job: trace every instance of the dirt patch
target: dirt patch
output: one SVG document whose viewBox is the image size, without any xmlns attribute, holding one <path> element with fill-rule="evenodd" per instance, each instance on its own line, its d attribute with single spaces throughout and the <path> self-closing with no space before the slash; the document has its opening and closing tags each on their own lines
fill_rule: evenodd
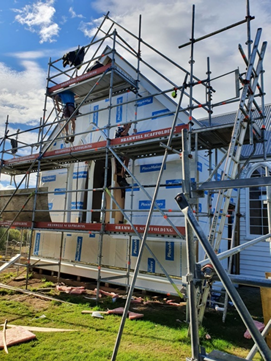
<svg viewBox="0 0 271 361">
<path fill-rule="evenodd" d="M 25 302 L 26 304 L 30 306 L 37 311 L 43 311 L 48 309 L 50 301 L 48 301 L 34 297 L 26 295 L 23 295 L 22 299 L 21 297 L 21 302 Z"/>
<path fill-rule="evenodd" d="M 21 294 L 15 294 L 13 295 L 5 295 L 1 296 L 1 299 L 4 300 L 19 302 L 24 303 L 37 311 L 41 311 L 45 310 L 49 308 L 49 301 L 37 298 L 33 296 Z"/>
</svg>

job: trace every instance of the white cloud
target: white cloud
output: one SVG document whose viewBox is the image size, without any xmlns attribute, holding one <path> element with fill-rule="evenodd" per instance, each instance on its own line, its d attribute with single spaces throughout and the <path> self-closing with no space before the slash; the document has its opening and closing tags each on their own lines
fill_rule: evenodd
<svg viewBox="0 0 271 361">
<path fill-rule="evenodd" d="M 92 3 L 96 10 L 104 13 L 104 9 L 110 11 L 109 17 L 133 33 L 138 35 L 139 29 L 139 17 L 142 13 L 141 35 L 142 39 L 190 72 L 190 46 L 180 49 L 179 45 L 189 42 L 191 37 L 192 15 L 192 3 L 182 0 L 178 1 L 174 0 L 163 1 L 159 0 L 139 0 L 135 1 L 129 0 L 100 0 Z M 240 67 L 241 72 L 245 71 L 246 67 L 238 49 L 238 43 L 242 44 L 243 48 L 247 51 L 246 43 L 247 39 L 246 29 L 247 23 L 240 25 L 196 43 L 194 47 L 194 75 L 201 79 L 205 79 L 207 70 L 207 57 L 210 57 L 211 71 L 211 77 L 215 77 Z M 195 30 L 194 35 L 195 39 L 246 19 L 246 0 L 229 0 L 225 2 L 219 2 L 215 0 L 195 0 Z M 254 42 L 257 27 L 263 27 L 261 42 L 265 40 L 271 41 L 271 27 L 270 23 L 271 9 L 269 0 L 264 0 L 260 2 L 251 2 L 250 7 L 251 16 L 255 16 L 255 20 L 251 20 L 251 37 Z M 174 82 L 181 84 L 184 76 L 174 65 L 162 60 L 148 47 L 141 45 L 141 53 L 143 59 Z M 224 87 L 227 91 L 227 98 L 234 95 L 234 78 L 221 79 L 222 85 L 217 85 L 220 90 Z M 80 30 L 88 37 L 93 36 L 97 29 L 97 23 L 92 21 L 88 23 L 81 23 Z M 138 46 L 137 40 L 130 37 L 118 27 L 114 26 L 119 34 L 136 50 Z M 263 64 L 267 75 L 271 72 L 270 48 L 268 50 Z M 266 78 L 266 102 L 270 102 L 271 85 Z M 124 50 L 118 46 L 117 50 L 128 60 L 132 59 L 130 55 L 126 55 Z M 149 78 L 151 72 L 141 64 L 141 69 Z M 150 79 L 160 86 L 162 82 L 156 78 Z M 197 94 L 198 88 L 194 86 L 194 93 Z M 220 106 L 221 112 L 228 111 L 223 109 Z M 201 99 L 206 97 L 202 92 Z M 218 91 L 214 96 L 218 96 Z M 232 107 L 236 109 L 236 104 Z M 188 104 L 188 100 L 184 101 Z"/>
<path fill-rule="evenodd" d="M 39 120 L 42 115 L 44 100 L 46 72 L 38 66 L 36 62 L 28 60 L 23 60 L 21 63 L 25 70 L 19 72 L 15 71 L 4 64 L 0 62 L 0 76 L 1 80 L 0 99 L 0 136 L 2 136 L 4 131 L 4 124 L 8 115 L 10 124 L 14 123 L 29 124 L 39 124 Z M 25 140 L 29 140 L 24 134 Z"/>
<path fill-rule="evenodd" d="M 53 6 L 55 0 L 47 0 L 45 3 L 40 0 L 32 5 L 26 5 L 21 9 L 12 9 L 19 14 L 15 16 L 15 20 L 21 24 L 27 26 L 28 30 L 39 34 L 40 38 L 40 43 L 49 42 L 53 42 L 58 34 L 60 29 L 57 23 L 53 22 L 53 18 L 56 10 Z"/>
<path fill-rule="evenodd" d="M 11 180 L 9 175 L 3 174 L 1 174 L 0 186 L 0 190 L 11 190 L 16 188 L 18 184 L 19 184 L 24 176 L 25 175 L 19 175 L 15 176 L 15 183 L 12 179 L 12 184 L 10 184 Z M 32 174 L 30 174 L 29 181 L 29 186 L 31 187 L 35 187 L 36 185 L 36 175 Z M 25 185 L 25 178 L 24 180 L 21 187 L 22 189 Z"/>
<path fill-rule="evenodd" d="M 62 16 L 61 19 L 60 23 L 63 24 L 65 24 L 68 20 L 68 19 L 66 16 Z"/>
<path fill-rule="evenodd" d="M 84 36 L 89 37 L 87 38 L 92 38 L 95 34 L 97 30 L 97 25 L 98 27 L 103 19 L 101 18 L 99 18 L 92 21 L 88 22 L 81 21 L 79 25 L 79 30 L 83 32 Z"/>
<path fill-rule="evenodd" d="M 57 36 L 59 31 L 59 27 L 58 24 L 54 23 L 46 27 L 42 27 L 40 31 L 41 43 L 46 42 L 52 42 L 56 40 L 53 40 L 53 37 Z"/>
<path fill-rule="evenodd" d="M 0 190 L 3 190 L 14 189 L 14 186 L 9 184 L 9 182 L 8 184 L 9 180 L 8 177 L 10 176 L 5 176 L 1 178 L 5 178 L 6 179 L 2 179 L 0 182 Z"/>
<path fill-rule="evenodd" d="M 37 59 L 46 57 L 46 58 L 51 56 L 52 51 L 50 50 L 44 50 L 40 51 L 30 51 L 20 52 L 16 53 L 16 52 L 6 54 L 6 55 L 20 59 Z"/>
<path fill-rule="evenodd" d="M 79 18 L 83 18 L 85 17 L 81 14 L 76 14 L 76 13 L 71 6 L 69 9 L 69 13 L 70 13 L 72 18 L 77 18 L 75 17 Z"/>
</svg>

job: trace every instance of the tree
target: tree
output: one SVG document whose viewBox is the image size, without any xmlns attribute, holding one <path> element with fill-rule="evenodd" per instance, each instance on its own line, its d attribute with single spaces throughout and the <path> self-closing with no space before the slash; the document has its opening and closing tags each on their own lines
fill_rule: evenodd
<svg viewBox="0 0 271 361">
<path fill-rule="evenodd" d="M 9 237 L 8 239 L 9 241 L 16 240 L 18 243 L 21 239 L 21 232 L 19 230 L 15 229 L 10 229 L 9 232 Z"/>
<path fill-rule="evenodd" d="M 7 228 L 0 227 L 0 250 L 2 250 L 6 248 L 6 241 L 8 237 L 8 241 L 12 241 L 15 240 L 16 242 L 20 242 L 21 238 L 21 233 L 19 230 L 15 229 L 9 229 L 9 230 L 6 234 Z"/>
</svg>

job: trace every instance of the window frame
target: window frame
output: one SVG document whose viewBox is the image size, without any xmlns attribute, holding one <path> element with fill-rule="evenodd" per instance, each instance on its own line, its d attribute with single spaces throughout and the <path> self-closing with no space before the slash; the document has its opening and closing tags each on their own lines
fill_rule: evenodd
<svg viewBox="0 0 271 361">
<path fill-rule="evenodd" d="M 268 233 L 268 209 L 267 204 L 266 202 L 266 207 L 264 210 L 263 206 L 264 203 L 267 199 L 267 187 L 265 186 L 255 186 L 257 187 L 252 187 L 246 188 L 246 200 L 245 204 L 247 211 L 245 225 L 246 223 L 246 238 L 251 239 L 255 239 L 253 238 L 258 237 L 267 233 Z M 259 200 L 261 203 L 261 217 L 264 217 L 263 213 L 265 209 L 266 211 L 266 215 L 265 217 L 267 221 L 266 225 L 263 221 L 260 226 L 262 231 L 262 233 L 251 233 L 251 226 L 253 227 L 251 224 L 251 189 L 254 188 L 258 188 L 260 193 L 259 195 Z M 269 176 L 271 176 L 271 169 L 269 164 L 259 163 L 261 164 L 256 164 L 252 167 L 247 175 L 247 178 L 252 178 L 254 173 L 258 170 L 262 170 L 258 173 L 260 178 L 264 172 L 265 175 L 265 167 L 267 167 L 269 172 Z M 260 199 L 263 195 L 265 195 L 265 199 Z M 266 232 L 263 231 L 266 226 L 267 228 Z M 256 227 L 257 227 L 257 225 L 253 225 Z"/>
</svg>

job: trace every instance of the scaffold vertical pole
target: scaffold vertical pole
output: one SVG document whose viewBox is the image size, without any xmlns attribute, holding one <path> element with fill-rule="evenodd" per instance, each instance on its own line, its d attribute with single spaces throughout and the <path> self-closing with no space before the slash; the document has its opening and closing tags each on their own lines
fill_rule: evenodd
<svg viewBox="0 0 271 361">
<path fill-rule="evenodd" d="M 193 130 L 192 129 L 193 125 L 192 119 L 193 119 L 192 113 L 193 109 L 193 76 L 194 62 L 195 64 L 194 57 L 194 37 L 195 17 L 195 6 L 193 3 L 192 10 L 192 18 L 191 37 L 190 57 L 190 67 L 189 94 L 189 131 Z M 189 151 L 191 151 L 191 140 L 189 140 Z M 191 137 L 190 132 L 189 133 L 189 138 Z"/>
<path fill-rule="evenodd" d="M 198 325 L 197 294 L 196 289 L 194 281 L 195 277 L 195 265 L 196 267 L 195 259 L 196 261 L 195 245 L 193 231 L 187 219 L 185 219 L 186 239 L 186 248 L 187 268 L 187 272 L 186 276 L 188 304 L 189 318 L 189 326 L 191 341 L 191 346 L 192 356 L 191 361 L 199 361 L 199 340 Z"/>
<path fill-rule="evenodd" d="M 110 77 L 109 101 L 108 120 L 106 131 L 107 143 L 105 157 L 104 183 L 102 196 L 101 207 L 101 232 L 99 236 L 98 264 L 97 280 L 97 284 L 96 303 L 98 303 L 99 297 L 99 293 L 101 278 L 102 257 L 103 249 L 103 239 L 105 230 L 106 208 L 106 195 L 107 181 L 109 162 L 109 150 L 110 142 L 109 135 L 111 123 L 111 119 L 113 90 L 114 74 L 115 57 L 116 47 L 116 37 L 117 33 L 114 30 L 113 46 L 112 55 L 112 71 Z"/>
<path fill-rule="evenodd" d="M 7 136 L 9 131 L 8 128 L 8 123 L 9 117 L 7 114 L 6 123 L 5 121 L 5 126 L 4 135 L 1 141 L 2 150 L 1 159 L 0 176 L 0 180 L 1 178 L 2 168 L 3 164 L 5 149 L 5 144 Z"/>
</svg>

